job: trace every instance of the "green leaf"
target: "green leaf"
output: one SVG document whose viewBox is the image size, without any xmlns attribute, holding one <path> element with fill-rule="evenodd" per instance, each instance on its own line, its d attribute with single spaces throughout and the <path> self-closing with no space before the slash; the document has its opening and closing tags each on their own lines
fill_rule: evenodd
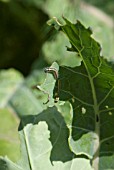
<svg viewBox="0 0 114 170">
<path fill-rule="evenodd" d="M 57 35 L 55 39 L 55 40 L 50 41 L 45 43 L 44 44 L 42 48 L 44 55 L 44 56 L 48 63 L 52 63 L 52 62 L 56 61 L 60 64 L 58 65 L 64 65 L 73 67 L 79 65 L 80 65 L 80 63 L 81 59 L 77 56 L 76 55 L 75 53 L 68 53 L 67 54 L 66 49 L 64 45 L 65 43 L 68 47 L 69 43 L 67 39 L 65 38 L 67 37 L 64 37 L 62 33 L 61 33 Z M 71 59 L 72 56 L 72 61 Z"/>
<path fill-rule="evenodd" d="M 47 170 L 47 169 L 51 170 L 55 170 L 59 169 L 64 170 L 74 170 L 76 166 L 79 170 L 80 170 L 85 168 L 89 170 L 93 170 L 92 169 L 90 165 L 90 161 L 86 159 L 82 158 L 78 158 L 76 159 L 70 160 L 64 163 L 60 161 L 53 161 L 51 164 L 50 157 L 51 152 L 52 148 L 52 145 L 49 139 L 51 137 L 48 128 L 47 123 L 44 121 L 37 123 L 33 125 L 31 123 L 24 126 L 23 129 L 20 130 L 21 146 L 22 156 L 20 160 L 16 163 L 14 163 L 7 158 L 0 158 L 0 170 L 28 170 L 32 169 L 37 170 Z"/>
<path fill-rule="evenodd" d="M 51 107 L 53 108 L 49 108 L 39 114 L 35 116 L 29 116 L 23 117 L 23 118 L 20 125 L 19 129 L 23 129 L 23 128 L 26 124 L 31 123 L 36 124 L 41 121 L 45 121 L 48 125 L 49 131 L 50 129 L 50 140 L 53 146 L 50 157 L 51 161 L 55 161 L 60 160 L 64 162 L 69 160 L 73 158 L 73 154 L 70 150 L 68 144 L 68 140 L 67 140 L 69 135 L 69 131 L 62 116 L 61 115 L 61 112 L 62 112 L 62 115 L 64 114 L 64 111 L 62 111 L 60 112 L 57 111 L 56 107 Z M 66 109 L 67 114 L 69 113 L 68 110 L 70 110 L 65 108 L 67 107 L 62 107 Z M 63 146 L 64 144 L 64 148 Z"/>
<path fill-rule="evenodd" d="M 54 1 L 50 0 L 46 0 L 46 1 L 42 6 L 43 10 L 48 14 L 51 19 L 53 16 L 59 18 L 59 20 L 63 23 L 64 23 L 62 19 L 61 18 L 62 15 L 69 19 L 70 21 L 75 22 L 76 20 L 77 19 L 84 23 L 85 27 L 86 26 L 90 25 L 88 26 L 92 27 L 93 32 L 94 32 L 93 36 L 99 41 L 102 46 L 103 49 L 102 50 L 103 55 L 108 59 L 114 60 L 113 59 L 114 49 L 112 44 L 114 44 L 113 31 L 114 28 L 113 19 L 109 17 L 104 13 L 103 13 L 95 7 L 93 8 L 87 4 L 84 3 L 80 1 L 74 1 L 64 0 L 62 1 L 62 5 L 60 7 L 61 1 L 62 0 L 56 0 Z M 55 47 L 56 49 L 54 52 L 56 55 L 57 56 L 56 52 L 57 54 L 61 50 Z M 53 45 L 51 45 L 52 48 L 52 52 L 54 49 Z M 50 61 L 50 60 L 47 55 L 46 59 Z M 111 24 L 108 23 L 109 19 L 111 22 Z M 51 55 L 54 53 L 51 53 L 51 48 L 50 51 Z M 108 19 L 102 19 L 106 17 Z M 67 39 L 66 41 L 66 46 L 67 44 Z M 62 57 L 61 55 L 60 59 L 60 61 Z M 58 42 L 58 38 L 57 37 L 57 42 Z M 58 27 L 57 25 L 56 23 L 56 27 Z M 54 40 L 55 42 L 56 40 L 56 39 Z M 47 45 L 48 43 L 48 42 L 46 43 Z M 64 42 L 64 37 L 63 40 Z M 48 49 L 47 52 L 48 54 Z M 97 16 L 96 14 L 97 12 Z M 53 42 L 51 43 L 53 44 Z M 50 46 L 50 42 L 49 44 Z M 92 9 L 94 10 L 91 10 Z M 109 36 L 106 36 L 107 35 Z M 62 37 L 61 38 L 62 40 Z M 108 43 L 109 42 L 111 43 Z M 58 45 L 57 46 L 58 48 Z"/>
<path fill-rule="evenodd" d="M 67 48 L 76 52 L 82 59 L 81 66 L 76 67 L 72 68 L 71 67 L 61 66 L 59 70 L 59 87 L 56 87 L 55 88 L 55 92 L 56 94 L 59 88 L 59 94 L 60 100 L 64 101 L 68 101 L 72 104 L 73 110 L 73 116 L 72 125 L 70 128 L 69 144 L 72 151 L 77 155 L 85 154 L 87 156 L 92 160 L 93 167 L 98 168 L 103 162 L 98 159 L 100 157 L 107 156 L 107 159 L 104 161 L 113 160 L 109 158 L 114 154 L 114 134 L 113 130 L 114 118 L 114 106 L 113 102 L 114 96 L 114 72 L 110 63 L 107 62 L 100 54 L 101 48 L 98 42 L 97 42 L 91 37 L 91 33 L 90 29 L 86 29 L 78 20 L 76 24 L 72 24 L 71 22 L 64 18 L 66 25 L 61 26 L 59 23 L 60 28 L 67 36 L 71 44 L 71 48 Z M 108 164 L 108 168 L 114 168 L 113 164 Z"/>
<path fill-rule="evenodd" d="M 41 85 L 37 85 L 37 89 L 41 90 L 45 95 L 46 93 L 46 98 L 44 104 L 48 104 L 49 107 L 50 105 L 50 107 L 54 105 L 53 92 L 53 91 L 55 84 L 56 80 L 52 72 L 52 74 L 48 74 L 47 72 L 47 76 L 43 83 Z M 58 73 L 58 68 L 59 68 L 58 64 L 55 62 L 49 67 L 57 71 Z"/>
<path fill-rule="evenodd" d="M 28 115 L 32 113 L 33 115 L 39 113 L 47 107 L 43 105 L 43 101 L 42 97 L 45 95 L 42 92 L 39 96 L 39 91 L 37 92 L 38 100 L 32 91 L 32 86 L 35 85 L 34 82 L 30 85 L 30 89 L 28 84 L 31 84 L 27 82 L 31 79 L 25 81 L 21 73 L 17 71 L 14 69 L 9 69 L 7 70 L 1 70 L 0 73 L 0 121 L 0 155 L 4 156 L 7 155 L 13 160 L 17 160 L 19 153 L 19 148 L 20 144 L 19 140 L 17 136 L 17 130 L 19 122 L 19 117 L 21 117 L 25 115 Z M 14 151 L 17 150 L 17 152 Z M 14 149 L 11 148 L 13 147 Z"/>
<path fill-rule="evenodd" d="M 18 118 L 13 112 L 13 111 L 6 109 L 0 109 L 0 155 L 4 155 L 2 156 L 8 155 L 9 159 L 10 157 L 11 159 L 16 161 L 18 159 L 19 155 L 19 143 L 20 145 L 19 141 L 17 131 L 19 123 L 19 119 Z M 13 153 L 12 149 L 13 147 L 14 151 Z"/>
<path fill-rule="evenodd" d="M 4 70 L 1 70 L 0 73 L 0 82 L 1 80 L 0 87 L 0 102 L 1 100 L 0 104 L 0 107 L 3 108 L 5 107 L 12 96 L 16 91 L 19 86 L 23 81 L 23 76 L 17 71 L 13 69 L 9 69 L 8 71 Z"/>
<path fill-rule="evenodd" d="M 29 80 L 25 81 L 22 75 L 22 74 L 14 69 L 10 69 L 8 70 L 1 70 L 0 73 L 0 82 L 1 80 L 0 89 L 0 108 L 8 107 L 9 108 L 13 109 L 16 114 L 20 116 L 27 115 L 32 113 L 33 114 L 37 114 L 38 112 L 40 113 L 45 107 L 43 104 L 42 99 L 39 103 L 38 101 L 39 101 L 33 93 L 32 90 L 32 86 L 36 84 L 31 84 L 31 88 L 28 84 L 30 84 L 26 82 Z"/>
</svg>

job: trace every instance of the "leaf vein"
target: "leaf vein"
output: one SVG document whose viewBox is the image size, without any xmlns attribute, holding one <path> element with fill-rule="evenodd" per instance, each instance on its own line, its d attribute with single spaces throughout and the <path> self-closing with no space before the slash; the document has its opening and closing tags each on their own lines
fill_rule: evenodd
<svg viewBox="0 0 114 170">
<path fill-rule="evenodd" d="M 63 90 L 63 89 L 60 90 L 68 94 L 70 94 L 73 98 L 74 99 L 75 99 L 81 103 L 91 107 L 93 107 L 93 105 L 82 100 L 77 97 L 74 96 L 71 92 Z"/>
</svg>

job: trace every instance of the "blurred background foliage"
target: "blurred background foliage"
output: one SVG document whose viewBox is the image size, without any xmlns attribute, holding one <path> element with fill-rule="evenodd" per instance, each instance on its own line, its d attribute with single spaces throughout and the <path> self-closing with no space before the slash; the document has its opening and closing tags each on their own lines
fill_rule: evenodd
<svg viewBox="0 0 114 170">
<path fill-rule="evenodd" d="M 114 41 L 112 24 L 113 20 L 105 15 L 98 13 L 99 11 L 92 9 L 90 5 L 84 3 L 80 0 L 63 0 L 62 2 L 59 0 L 23 0 L 1 0 L 0 3 L 0 46 L 0 69 L 5 68 L 13 67 L 21 71 L 25 76 L 29 74 L 31 67 L 33 62 L 37 59 L 37 63 L 40 68 L 41 66 L 41 61 L 44 67 L 45 63 L 51 64 L 53 60 L 57 60 L 62 62 L 64 65 L 63 57 L 61 61 L 61 57 L 57 58 L 59 54 L 60 56 L 61 50 L 64 57 L 65 64 L 66 62 L 65 57 L 67 54 L 63 51 L 65 43 L 62 43 L 62 39 L 66 39 L 61 35 L 57 35 L 56 40 L 53 37 L 54 44 L 50 42 L 52 35 L 56 33 L 47 26 L 46 21 L 55 15 L 58 19 L 63 15 L 68 18 L 74 22 L 76 22 L 76 19 L 82 20 L 87 26 L 91 26 L 97 39 L 101 41 L 102 43 L 104 55 L 108 58 L 113 56 L 113 48 L 111 47 Z M 114 17 L 114 1 L 102 0 L 98 1 L 94 0 L 85 0 L 88 4 L 88 2 L 100 8 L 112 17 Z M 68 55 L 68 64 L 70 60 Z M 75 62 L 71 61 L 71 65 Z M 43 44 L 43 51 L 41 49 Z M 68 41 L 66 44 L 68 45 Z M 51 52 L 50 47 L 52 50 Z M 93 10 L 93 12 L 90 11 Z M 43 53 L 43 55 L 40 54 Z"/>
<path fill-rule="evenodd" d="M 112 0 L 85 0 L 85 2 L 90 3 L 90 4 L 95 6 L 99 8 L 105 12 L 109 15 L 113 17 L 114 19 L 114 1 Z"/>
<path fill-rule="evenodd" d="M 57 61 L 61 65 L 67 65 L 72 67 L 80 64 L 80 58 L 73 53 L 67 52 L 65 46 L 69 46 L 69 42 L 63 34 L 54 30 L 45 23 L 50 19 L 55 16 L 63 23 L 62 16 L 63 15 L 73 22 L 76 22 L 77 19 L 81 21 L 86 27 L 91 27 L 93 31 L 93 37 L 101 43 L 102 49 L 102 54 L 109 60 L 113 62 L 114 60 L 114 50 L 113 46 L 114 42 L 114 0 L 87 0 L 83 1 L 79 0 L 14 0 L 0 0 L 0 155 L 8 155 L 11 159 L 16 160 L 19 154 L 19 140 L 17 135 L 17 131 L 19 123 L 20 118 L 25 115 L 33 115 L 37 114 L 41 112 L 49 106 L 42 103 L 46 101 L 46 97 L 42 92 L 34 90 L 31 87 L 36 84 L 42 84 L 45 78 L 45 73 L 43 72 L 43 68 L 52 64 L 52 62 Z M 11 147 L 13 146 L 13 152 Z"/>
</svg>

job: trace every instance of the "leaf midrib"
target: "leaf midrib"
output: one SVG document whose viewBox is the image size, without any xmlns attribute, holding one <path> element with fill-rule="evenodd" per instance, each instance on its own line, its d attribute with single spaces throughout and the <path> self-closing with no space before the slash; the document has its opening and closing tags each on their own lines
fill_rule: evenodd
<svg viewBox="0 0 114 170">
<path fill-rule="evenodd" d="M 93 98 L 93 107 L 95 114 L 95 135 L 96 133 L 98 137 L 95 141 L 94 143 L 94 147 L 93 154 L 94 152 L 93 159 L 93 168 L 94 166 L 95 170 L 98 170 L 99 166 L 98 168 L 99 160 L 98 158 L 99 156 L 100 139 L 100 121 L 99 119 L 97 123 L 97 115 L 99 118 L 99 105 L 98 105 L 96 93 L 94 84 L 93 79 L 91 76 L 91 75 L 85 62 L 81 53 L 79 52 L 80 55 L 83 61 L 85 68 L 87 72 L 91 87 Z"/>
<path fill-rule="evenodd" d="M 23 131 L 25 138 L 25 144 L 27 153 L 28 159 L 30 170 L 33 170 L 32 165 L 32 163 L 30 155 L 29 146 L 28 141 L 26 135 L 27 137 L 26 133 L 26 129 L 23 129 Z"/>
</svg>

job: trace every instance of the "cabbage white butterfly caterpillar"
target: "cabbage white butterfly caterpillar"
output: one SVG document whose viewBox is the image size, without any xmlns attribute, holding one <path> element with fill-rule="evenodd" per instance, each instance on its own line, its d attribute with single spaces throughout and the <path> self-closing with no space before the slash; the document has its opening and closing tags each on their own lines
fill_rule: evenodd
<svg viewBox="0 0 114 170">
<path fill-rule="evenodd" d="M 52 67 L 48 67 L 44 69 L 44 71 L 45 73 L 51 73 L 55 79 L 55 80 L 57 80 L 58 83 L 58 92 L 59 92 L 59 81 L 58 78 L 59 78 L 58 71 L 55 68 L 52 68 Z M 55 96 L 55 100 L 53 101 L 56 103 L 59 101 L 58 93 L 56 94 L 56 96 Z M 49 99 L 49 98 L 48 99 Z M 49 101 L 49 100 L 48 100 Z"/>
<path fill-rule="evenodd" d="M 44 69 L 44 72 L 47 73 L 51 73 L 56 80 L 58 79 L 58 71 L 54 68 L 48 67 Z"/>
</svg>

